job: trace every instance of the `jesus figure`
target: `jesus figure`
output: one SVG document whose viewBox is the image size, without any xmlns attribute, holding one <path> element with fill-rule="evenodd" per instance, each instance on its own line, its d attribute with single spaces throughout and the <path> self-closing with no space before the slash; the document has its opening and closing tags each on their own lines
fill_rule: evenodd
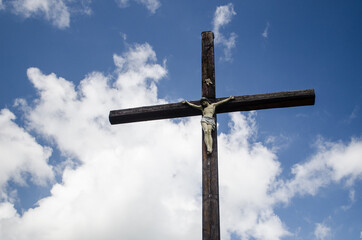
<svg viewBox="0 0 362 240">
<path fill-rule="evenodd" d="M 200 110 L 202 111 L 202 116 L 201 123 L 204 134 L 204 141 L 206 145 L 207 150 L 207 154 L 211 154 L 213 149 L 212 150 L 213 141 L 212 136 L 212 132 L 215 128 L 216 124 L 214 116 L 216 108 L 216 107 L 233 99 L 235 98 L 231 95 L 230 97 L 215 103 L 211 103 L 207 98 L 203 97 L 202 97 L 200 101 L 201 105 L 196 105 L 189 102 L 187 100 L 182 102 L 183 103 Z"/>
</svg>

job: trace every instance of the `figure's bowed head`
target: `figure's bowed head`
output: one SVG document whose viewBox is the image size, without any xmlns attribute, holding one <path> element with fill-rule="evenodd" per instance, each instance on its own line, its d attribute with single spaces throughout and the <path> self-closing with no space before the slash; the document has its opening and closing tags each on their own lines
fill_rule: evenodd
<svg viewBox="0 0 362 240">
<path fill-rule="evenodd" d="M 204 108 L 211 104 L 209 100 L 205 97 L 202 97 L 200 101 L 202 107 L 204 107 Z"/>
</svg>

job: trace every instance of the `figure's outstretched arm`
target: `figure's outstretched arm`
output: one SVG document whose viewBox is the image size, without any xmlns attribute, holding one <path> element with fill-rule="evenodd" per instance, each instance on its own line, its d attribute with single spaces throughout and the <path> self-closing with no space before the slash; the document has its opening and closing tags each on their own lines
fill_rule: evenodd
<svg viewBox="0 0 362 240">
<path fill-rule="evenodd" d="M 182 103 L 187 104 L 190 106 L 200 110 L 202 110 L 202 106 L 200 105 L 196 105 L 191 103 L 186 100 L 184 101 L 182 101 Z"/>
<path fill-rule="evenodd" d="M 230 97 L 215 103 L 214 104 L 215 108 L 216 107 L 231 100 L 235 99 L 235 97 L 231 96 Z"/>
</svg>

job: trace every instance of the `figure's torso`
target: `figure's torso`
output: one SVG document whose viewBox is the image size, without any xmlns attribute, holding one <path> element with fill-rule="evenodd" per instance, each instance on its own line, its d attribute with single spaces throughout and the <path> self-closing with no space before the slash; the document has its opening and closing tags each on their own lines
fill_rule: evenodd
<svg viewBox="0 0 362 240">
<path fill-rule="evenodd" d="M 203 109 L 203 116 L 213 117 L 213 116 L 215 112 L 215 106 L 212 104 L 209 105 Z"/>
</svg>

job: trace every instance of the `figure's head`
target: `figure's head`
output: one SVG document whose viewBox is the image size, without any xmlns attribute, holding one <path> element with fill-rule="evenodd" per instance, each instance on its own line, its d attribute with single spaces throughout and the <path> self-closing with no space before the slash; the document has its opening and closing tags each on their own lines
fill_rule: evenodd
<svg viewBox="0 0 362 240">
<path fill-rule="evenodd" d="M 207 107 L 210 103 L 210 102 L 206 97 L 202 97 L 200 101 L 201 106 L 203 107 Z"/>
</svg>

